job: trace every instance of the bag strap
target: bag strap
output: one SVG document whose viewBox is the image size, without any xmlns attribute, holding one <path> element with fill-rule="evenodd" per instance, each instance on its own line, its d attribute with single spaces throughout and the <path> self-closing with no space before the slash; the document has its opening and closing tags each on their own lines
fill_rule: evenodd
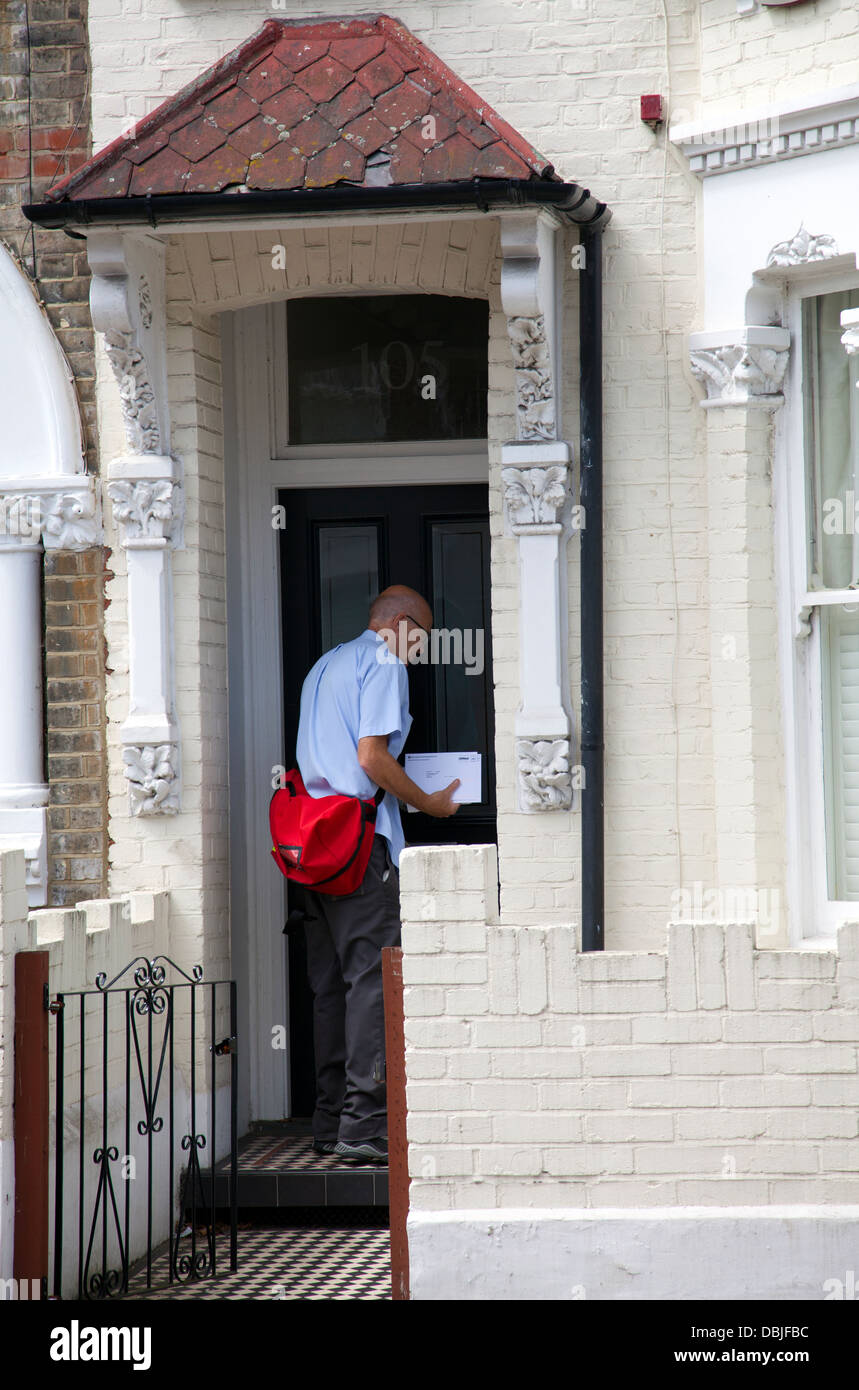
<svg viewBox="0 0 859 1390">
<path fill-rule="evenodd" d="M 373 802 L 376 807 L 380 805 L 386 793 L 384 788 L 379 786 L 373 798 Z M 297 793 L 294 784 L 290 781 L 286 781 L 285 787 L 291 797 L 296 797 Z"/>
</svg>

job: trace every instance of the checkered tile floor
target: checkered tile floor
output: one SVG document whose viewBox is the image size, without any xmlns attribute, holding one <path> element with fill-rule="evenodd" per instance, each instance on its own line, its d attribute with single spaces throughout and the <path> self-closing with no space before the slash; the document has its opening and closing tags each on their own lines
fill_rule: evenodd
<svg viewBox="0 0 859 1390">
<path fill-rule="evenodd" d="M 167 1284 L 168 1258 L 165 1248 L 153 1262 L 152 1289 L 147 1291 L 145 1269 L 131 1278 L 128 1299 L 219 1300 L 385 1300 L 391 1298 L 389 1232 L 376 1208 L 347 1212 L 312 1211 L 294 1216 L 286 1226 L 240 1224 L 238 1235 L 238 1272 L 229 1272 L 229 1229 L 219 1226 L 217 1236 L 218 1277 L 189 1284 Z M 190 1249 L 186 1239 L 182 1249 Z M 205 1248 L 205 1239 L 197 1247 Z"/>
<path fill-rule="evenodd" d="M 315 1153 L 312 1148 L 312 1139 L 310 1135 L 286 1136 L 263 1135 L 243 1140 L 238 1153 L 238 1172 L 268 1171 L 325 1170 L 346 1168 L 351 1171 L 360 1166 L 337 1155 L 323 1155 Z M 229 1172 L 229 1158 L 217 1164 L 216 1172 Z"/>
</svg>

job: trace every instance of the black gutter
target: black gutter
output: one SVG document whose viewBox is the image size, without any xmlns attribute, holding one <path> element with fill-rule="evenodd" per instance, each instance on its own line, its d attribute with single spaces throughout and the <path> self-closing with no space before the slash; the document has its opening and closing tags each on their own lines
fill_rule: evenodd
<svg viewBox="0 0 859 1390">
<path fill-rule="evenodd" d="M 203 218 L 257 217 L 268 214 L 307 214 L 329 212 L 380 211 L 403 208 L 475 206 L 487 212 L 491 206 L 542 205 L 557 209 L 573 222 L 599 226 L 609 215 L 607 207 L 578 185 L 539 179 L 476 179 L 469 181 L 377 187 L 338 185 L 327 188 L 276 190 L 252 190 L 242 193 L 187 193 L 150 195 L 132 198 L 73 199 L 24 205 L 23 212 L 33 223 L 50 228 L 101 223 L 140 223 L 150 225 Z"/>
<path fill-rule="evenodd" d="M 600 227 L 582 234 L 585 258 L 580 285 L 580 502 L 584 509 L 584 527 L 580 533 L 581 674 L 581 753 L 583 772 L 581 847 L 582 871 L 582 951 L 604 950 L 604 737 L 603 592 L 602 350 L 602 263 Z"/>
</svg>

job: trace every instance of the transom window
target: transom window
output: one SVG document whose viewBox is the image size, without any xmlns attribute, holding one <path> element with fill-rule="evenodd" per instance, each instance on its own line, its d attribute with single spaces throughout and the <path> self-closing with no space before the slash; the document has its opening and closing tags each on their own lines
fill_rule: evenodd
<svg viewBox="0 0 859 1390">
<path fill-rule="evenodd" d="M 290 445 L 434 440 L 483 439 L 487 434 L 488 344 L 488 306 L 485 300 L 439 295 L 388 294 L 371 296 L 298 298 L 287 303 L 288 416 Z"/>
</svg>

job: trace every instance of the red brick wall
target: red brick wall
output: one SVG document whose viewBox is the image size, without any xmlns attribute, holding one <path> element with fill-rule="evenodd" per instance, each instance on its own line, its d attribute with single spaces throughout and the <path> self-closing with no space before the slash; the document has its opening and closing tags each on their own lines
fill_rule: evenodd
<svg viewBox="0 0 859 1390">
<path fill-rule="evenodd" d="M 85 160 L 91 151 L 87 74 L 89 65 L 86 0 L 0 0 L 0 236 L 30 277 L 72 369 L 85 433 L 88 470 L 97 471 L 93 334 L 88 305 L 89 279 L 84 243 L 57 231 L 34 229 L 21 212 L 22 203 L 41 201 L 48 186 Z M 49 786 L 49 901 L 57 906 L 107 894 L 107 846 L 103 615 L 105 551 L 99 548 L 84 553 L 52 552 L 45 556 L 44 610 L 45 666 L 45 729 Z"/>
</svg>

